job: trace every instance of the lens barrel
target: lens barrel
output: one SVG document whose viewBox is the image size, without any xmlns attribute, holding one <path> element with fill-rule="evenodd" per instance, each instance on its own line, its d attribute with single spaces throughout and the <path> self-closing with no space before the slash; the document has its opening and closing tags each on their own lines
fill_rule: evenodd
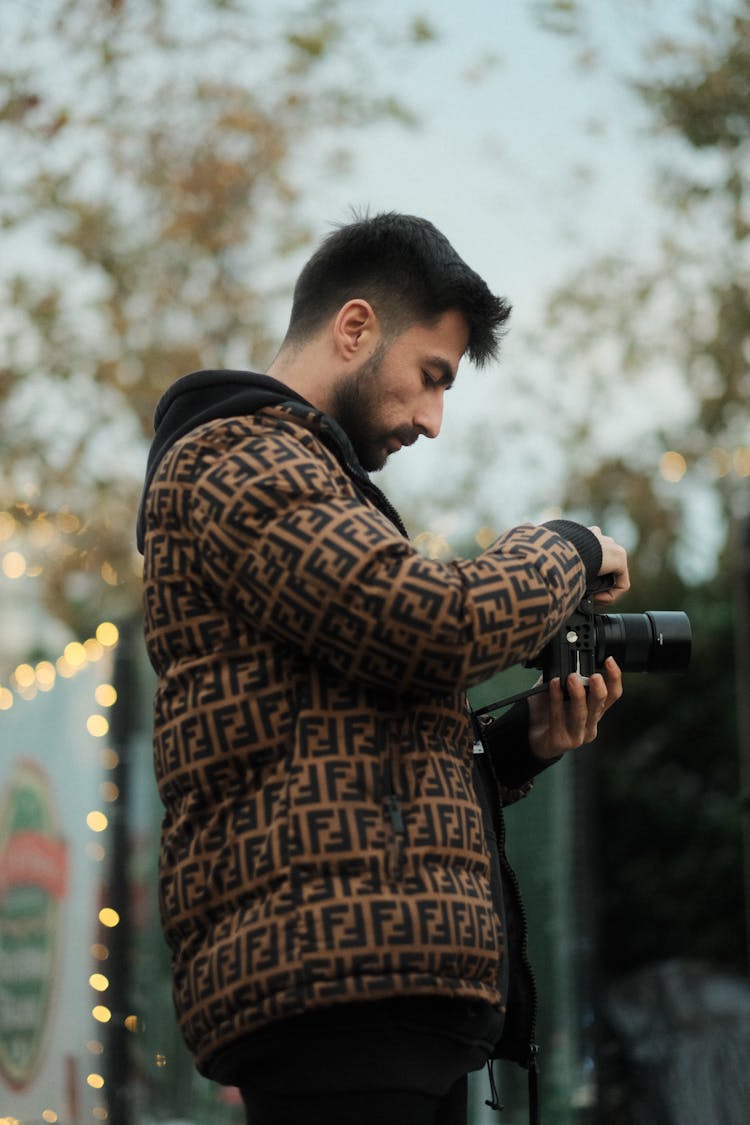
<svg viewBox="0 0 750 1125">
<path fill-rule="evenodd" d="M 601 667 L 608 656 L 613 656 L 623 672 L 681 672 L 686 670 L 690 661 L 692 637 L 689 619 L 685 613 L 674 611 L 648 611 L 641 614 L 595 614 L 596 648 L 596 666 Z"/>
</svg>

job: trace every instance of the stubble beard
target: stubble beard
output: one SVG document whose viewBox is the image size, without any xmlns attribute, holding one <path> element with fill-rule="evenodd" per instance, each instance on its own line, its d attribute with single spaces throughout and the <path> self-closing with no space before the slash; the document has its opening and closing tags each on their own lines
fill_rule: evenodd
<svg viewBox="0 0 750 1125">
<path fill-rule="evenodd" d="M 387 350 L 385 343 L 381 343 L 371 357 L 337 387 L 332 398 L 330 413 L 347 434 L 362 467 L 368 472 L 374 472 L 383 468 L 389 454 L 387 445 L 388 434 L 380 434 L 373 430 L 372 418 L 382 400 L 379 391 L 378 382 L 384 357 Z"/>
</svg>

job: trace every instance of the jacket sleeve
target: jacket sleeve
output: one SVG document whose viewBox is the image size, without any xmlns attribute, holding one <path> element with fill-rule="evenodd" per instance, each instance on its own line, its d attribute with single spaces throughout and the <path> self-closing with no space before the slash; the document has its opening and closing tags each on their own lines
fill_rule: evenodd
<svg viewBox="0 0 750 1125">
<path fill-rule="evenodd" d="M 534 778 L 551 766 L 560 761 L 560 757 L 542 760 L 532 752 L 529 742 L 529 709 L 528 700 L 521 700 L 508 709 L 505 713 L 487 725 L 482 732 L 482 743 L 486 754 L 491 761 L 493 774 L 502 790 L 504 806 L 511 803 L 527 793 Z"/>
<path fill-rule="evenodd" d="M 311 656 L 329 662 L 341 675 L 405 693 L 447 694 L 472 685 L 538 652 L 580 599 L 585 586 L 585 566 L 575 546 L 551 527 L 525 525 L 508 531 L 476 558 L 444 563 L 422 557 L 377 508 L 362 500 L 334 456 L 306 429 L 292 424 L 263 428 L 218 449 L 191 488 L 186 506 L 192 534 L 196 537 L 204 575 L 229 610 L 254 627 Z"/>
</svg>

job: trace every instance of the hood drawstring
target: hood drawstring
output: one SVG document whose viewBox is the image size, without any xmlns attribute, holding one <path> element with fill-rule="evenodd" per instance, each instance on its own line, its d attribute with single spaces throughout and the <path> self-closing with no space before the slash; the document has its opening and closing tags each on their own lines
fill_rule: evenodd
<svg viewBox="0 0 750 1125">
<path fill-rule="evenodd" d="M 494 1060 L 490 1059 L 486 1063 L 490 1088 L 490 1099 L 485 1099 L 485 1104 L 491 1109 L 497 1112 L 501 1112 L 505 1107 L 499 1102 L 499 1096 L 495 1080 L 493 1065 Z"/>
<path fill-rule="evenodd" d="M 531 1053 L 528 1072 L 529 1125 L 540 1125 L 540 1107 L 539 1102 L 538 1079 L 539 1070 L 537 1061 L 538 1047 L 534 1044 L 531 1048 Z M 490 1059 L 486 1063 L 490 1088 L 490 1098 L 485 1100 L 485 1104 L 491 1109 L 499 1113 L 503 1111 L 504 1107 L 500 1100 L 493 1069 L 494 1060 Z"/>
</svg>

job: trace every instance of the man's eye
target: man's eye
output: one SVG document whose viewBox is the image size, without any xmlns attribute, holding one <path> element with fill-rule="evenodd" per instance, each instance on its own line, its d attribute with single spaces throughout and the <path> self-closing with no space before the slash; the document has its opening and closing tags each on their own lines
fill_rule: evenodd
<svg viewBox="0 0 750 1125">
<path fill-rule="evenodd" d="M 433 388 L 437 387 L 438 383 L 430 374 L 427 370 L 423 370 L 422 373 L 424 385 L 428 387 Z"/>
</svg>

